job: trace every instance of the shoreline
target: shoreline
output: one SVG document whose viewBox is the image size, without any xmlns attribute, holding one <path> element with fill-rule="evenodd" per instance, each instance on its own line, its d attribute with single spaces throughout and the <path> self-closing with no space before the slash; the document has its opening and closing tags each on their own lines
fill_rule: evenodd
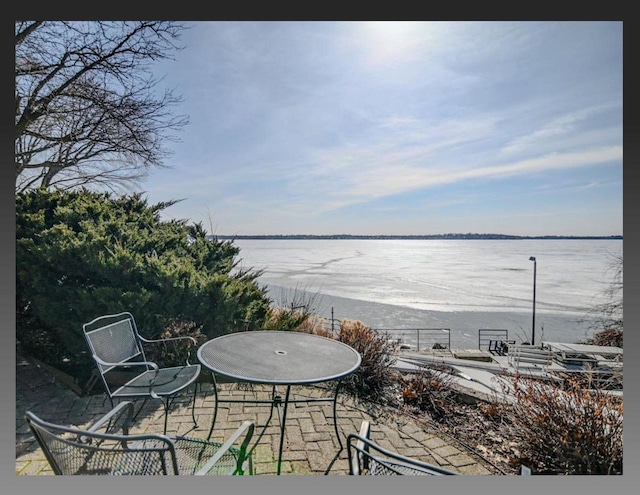
<svg viewBox="0 0 640 495">
<path fill-rule="evenodd" d="M 532 314 L 528 312 L 504 311 L 459 311 L 451 312 L 417 309 L 408 307 L 348 298 L 267 284 L 268 294 L 277 303 L 285 303 L 289 305 L 292 301 L 282 300 L 283 296 L 295 294 L 296 304 L 300 301 L 311 301 L 311 311 L 330 321 L 332 307 L 334 320 L 359 320 L 371 328 L 397 330 L 423 328 L 450 328 L 451 348 L 478 348 L 478 329 L 507 329 L 510 338 L 518 341 L 529 340 L 531 333 Z M 535 342 L 544 340 L 576 343 L 589 337 L 595 332 L 590 326 L 594 322 L 585 315 L 558 313 L 536 312 Z"/>
</svg>

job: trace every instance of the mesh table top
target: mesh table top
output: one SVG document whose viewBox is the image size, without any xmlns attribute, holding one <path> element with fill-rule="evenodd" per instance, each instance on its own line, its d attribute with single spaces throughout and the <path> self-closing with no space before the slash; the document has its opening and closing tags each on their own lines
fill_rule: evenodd
<svg viewBox="0 0 640 495">
<path fill-rule="evenodd" d="M 265 383 L 278 385 L 307 384 L 339 379 L 348 375 L 357 370 L 361 363 L 361 355 L 349 346 L 336 340 L 311 334 L 289 331 L 249 331 L 229 334 L 210 340 L 201 346 L 198 351 L 198 358 L 202 364 L 213 372 L 243 381 L 257 383 Z"/>
</svg>

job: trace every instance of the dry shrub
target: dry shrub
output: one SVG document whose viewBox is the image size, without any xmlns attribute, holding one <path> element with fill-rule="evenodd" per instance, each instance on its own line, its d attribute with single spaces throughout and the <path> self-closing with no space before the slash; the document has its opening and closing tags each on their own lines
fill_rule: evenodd
<svg viewBox="0 0 640 495">
<path fill-rule="evenodd" d="M 427 414 L 433 419 L 437 421 L 442 421 L 449 417 L 453 410 L 455 405 L 455 399 L 456 393 L 451 385 L 453 378 L 450 374 L 441 372 L 436 369 L 429 368 L 402 378 L 402 400 L 404 404 L 418 409 L 423 413 Z"/>
<path fill-rule="evenodd" d="M 503 407 L 513 425 L 511 435 L 520 447 L 519 455 L 511 461 L 516 465 L 524 464 L 541 473 L 568 474 L 622 474 L 623 448 L 623 405 L 621 399 L 608 394 L 604 390 L 581 389 L 574 381 L 561 385 L 519 376 L 512 381 L 515 403 Z"/>
<path fill-rule="evenodd" d="M 614 328 L 609 328 L 596 333 L 589 339 L 585 343 L 594 345 L 605 346 L 623 347 L 623 330 Z"/>
<path fill-rule="evenodd" d="M 326 328 L 324 323 L 325 319 L 314 313 L 310 313 L 306 308 L 298 309 L 292 309 L 284 307 L 276 307 L 271 309 L 268 318 L 263 326 L 263 330 L 294 331 L 313 334 L 331 338 L 335 337 L 331 330 Z"/>
<path fill-rule="evenodd" d="M 192 364 L 197 362 L 196 351 L 198 346 L 207 341 L 207 336 L 201 333 L 202 327 L 197 326 L 193 321 L 186 321 L 178 319 L 169 319 L 165 325 L 164 330 L 159 338 L 164 339 L 171 339 L 177 337 L 193 337 L 196 341 L 196 345 L 193 345 L 192 341 L 185 339 L 175 340 L 160 344 L 150 344 L 145 350 L 147 359 L 164 367 L 177 366 L 183 365 L 187 362 Z"/>
<path fill-rule="evenodd" d="M 502 414 L 501 416 L 502 409 L 498 403 L 494 402 L 484 402 L 478 404 L 478 410 L 482 415 L 485 418 L 490 421 L 501 421 Z"/>
<path fill-rule="evenodd" d="M 331 330 L 326 328 L 325 323 L 325 319 L 315 314 L 310 314 L 306 320 L 295 330 L 301 332 L 308 333 L 325 337 L 331 338 L 335 338 L 334 334 Z"/>
<path fill-rule="evenodd" d="M 338 340 L 352 347 L 360 353 L 362 361 L 359 370 L 343 381 L 343 386 L 345 391 L 359 400 L 367 402 L 372 407 L 388 404 L 390 397 L 389 391 L 397 382 L 399 374 L 393 367 L 395 361 L 394 354 L 397 349 L 397 343 L 389 342 L 385 336 L 376 332 L 365 326 L 362 322 L 355 320 L 342 320 Z"/>
<path fill-rule="evenodd" d="M 272 301 L 272 305 L 269 310 L 266 320 L 262 328 L 263 330 L 294 331 L 314 334 L 329 337 L 333 337 L 332 333 L 324 328 L 324 319 L 318 315 L 317 305 L 321 302 L 322 294 L 314 293 L 305 288 L 297 287 L 293 289 L 283 288 L 282 292 L 276 294 L 276 300 Z"/>
<path fill-rule="evenodd" d="M 276 307 L 270 309 L 268 317 L 263 326 L 263 330 L 294 331 L 301 327 L 308 319 L 310 315 L 307 311 L 296 309 L 296 310 L 284 307 Z"/>
</svg>

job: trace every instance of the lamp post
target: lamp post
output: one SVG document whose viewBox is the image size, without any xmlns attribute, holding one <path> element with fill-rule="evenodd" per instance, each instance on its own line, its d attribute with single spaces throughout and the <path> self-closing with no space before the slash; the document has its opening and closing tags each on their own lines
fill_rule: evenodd
<svg viewBox="0 0 640 495">
<path fill-rule="evenodd" d="M 536 258 L 532 256 L 528 260 L 533 261 L 534 265 L 533 276 L 533 301 L 532 324 L 532 334 L 531 345 L 535 345 L 535 313 L 536 291 L 536 271 L 537 265 Z"/>
</svg>

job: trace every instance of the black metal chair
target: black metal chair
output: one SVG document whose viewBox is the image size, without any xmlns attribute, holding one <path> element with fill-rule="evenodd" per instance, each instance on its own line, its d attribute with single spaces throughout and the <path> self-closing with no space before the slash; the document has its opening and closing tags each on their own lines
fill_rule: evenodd
<svg viewBox="0 0 640 495">
<path fill-rule="evenodd" d="M 201 373 L 201 364 L 189 364 L 188 356 L 184 365 L 161 368 L 156 363 L 146 360 L 144 344 L 164 344 L 185 340 L 195 347 L 198 343 L 191 337 L 179 337 L 151 340 L 143 338 L 138 332 L 133 315 L 127 311 L 117 314 L 101 316 L 83 325 L 83 330 L 97 368 L 112 406 L 114 398 L 126 400 L 144 398 L 145 402 L 140 407 L 139 412 L 149 398 L 164 400 L 164 433 L 166 434 L 169 409 L 176 396 L 196 381 Z M 192 415 L 194 426 L 197 427 L 194 408 L 197 384 L 194 388 Z"/>
<path fill-rule="evenodd" d="M 349 475 L 458 475 L 458 473 L 430 464 L 413 459 L 385 449 L 373 442 L 370 438 L 370 423 L 364 420 L 358 434 L 354 433 L 349 434 L 347 438 L 348 449 Z"/>
<path fill-rule="evenodd" d="M 253 474 L 252 456 L 246 452 L 254 430 L 254 421 L 245 421 L 224 444 L 183 436 L 172 437 L 156 434 L 129 435 L 129 430 L 134 410 L 132 401 L 123 401 L 87 429 L 72 428 L 43 421 L 30 411 L 26 411 L 26 420 L 55 474 L 60 475 L 232 475 Z M 240 442 L 239 449 L 232 446 Z"/>
</svg>

